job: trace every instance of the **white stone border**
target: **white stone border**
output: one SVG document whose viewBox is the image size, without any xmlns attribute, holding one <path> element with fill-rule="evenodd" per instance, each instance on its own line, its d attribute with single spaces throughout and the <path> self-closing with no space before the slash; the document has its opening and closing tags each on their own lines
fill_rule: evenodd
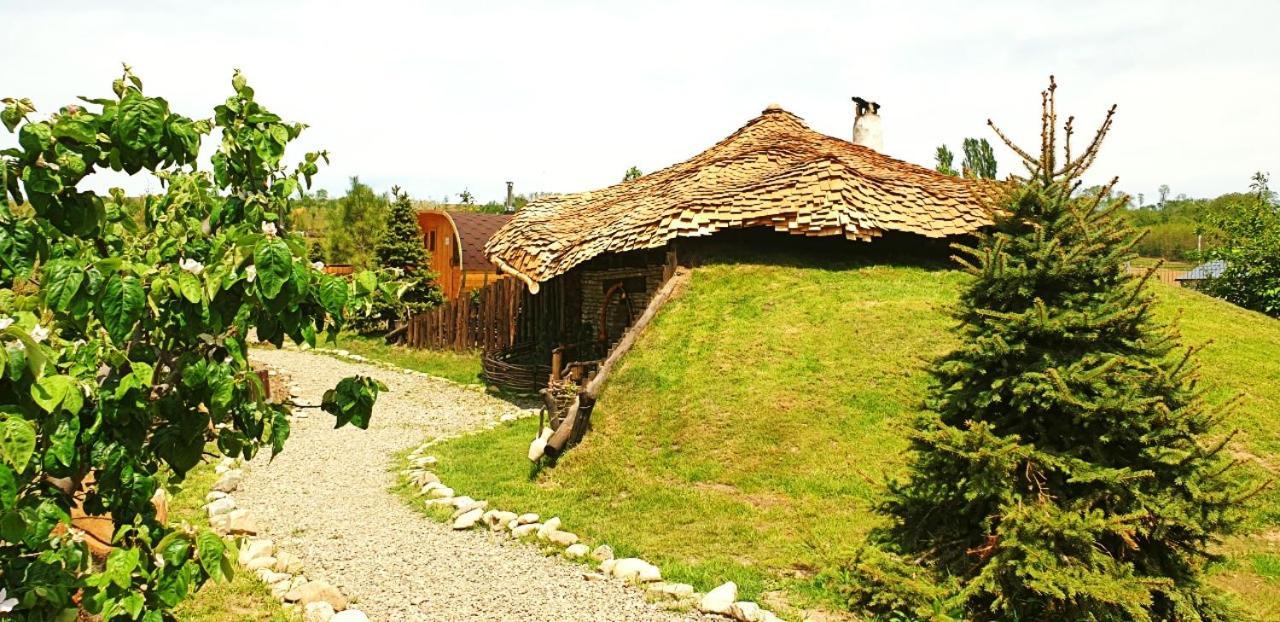
<svg viewBox="0 0 1280 622">
<path fill-rule="evenodd" d="M 643 588 L 647 598 L 673 609 L 690 608 L 706 613 L 718 614 L 742 622 L 782 622 L 779 617 L 754 602 L 737 600 L 737 584 L 727 582 L 704 594 L 698 592 L 689 584 L 664 582 L 659 568 L 643 559 L 635 558 L 615 559 L 611 547 L 602 544 L 593 550 L 576 534 L 562 529 L 561 519 L 555 516 L 542 523 L 538 514 L 488 508 L 488 502 L 463 495 L 445 485 L 431 469 L 439 460 L 428 453 L 431 447 L 443 441 L 466 434 L 441 436 L 417 446 L 408 456 L 409 467 L 401 470 L 402 482 L 417 489 L 417 495 L 427 498 L 421 503 L 426 507 L 453 507 L 450 519 L 454 530 L 468 530 L 483 524 L 493 532 L 517 540 L 540 543 L 544 547 L 562 549 L 561 556 L 571 560 L 597 565 L 598 573 L 586 573 L 583 578 L 596 581 L 611 576 Z"/>
<path fill-rule="evenodd" d="M 244 474 L 242 466 L 236 459 L 224 458 L 214 470 L 221 476 L 206 496 L 205 510 L 214 531 L 224 536 L 243 537 L 239 544 L 238 563 L 243 569 L 254 572 L 258 579 L 269 587 L 273 596 L 281 600 L 288 609 L 296 608 L 306 622 L 368 622 L 367 616 L 357 609 L 351 608 L 348 598 L 335 587 L 323 581 L 309 579 L 304 575 L 301 559 L 277 547 L 272 540 L 257 536 L 258 529 L 248 510 L 237 506 L 232 494 L 238 489 Z"/>
</svg>

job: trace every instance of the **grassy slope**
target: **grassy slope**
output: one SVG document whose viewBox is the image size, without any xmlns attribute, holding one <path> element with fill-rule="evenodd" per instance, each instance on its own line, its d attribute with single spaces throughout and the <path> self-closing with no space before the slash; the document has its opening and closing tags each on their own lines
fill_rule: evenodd
<svg viewBox="0 0 1280 622">
<path fill-rule="evenodd" d="M 668 576 L 706 589 L 726 579 L 738 580 L 748 598 L 781 587 L 797 605 L 828 599 L 811 578 L 845 547 L 858 541 L 877 520 L 871 511 L 887 477 L 901 471 L 911 417 L 927 388 L 927 361 L 955 345 L 946 311 L 965 280 L 954 271 L 915 266 L 820 262 L 806 266 L 714 265 L 697 269 L 689 291 L 666 307 L 612 380 L 596 410 L 594 431 L 555 468 L 531 480 L 523 456 L 535 424 L 525 421 L 439 446 L 440 474 L 454 488 L 502 507 L 560 515 L 570 530 L 660 563 Z M 1160 286 L 1161 313 L 1168 317 L 1185 308 L 1181 323 L 1188 343 L 1217 340 L 1201 357 L 1215 401 L 1241 390 L 1248 396 L 1232 424 L 1243 429 L 1241 447 L 1254 475 L 1272 468 L 1280 442 L 1280 323 L 1188 291 Z M 1216 579 L 1256 603 L 1257 613 L 1280 600 L 1280 587 L 1259 575 L 1280 573 L 1280 557 L 1268 556 L 1261 538 L 1241 538 L 1228 544 L 1235 557 Z M 1268 493 L 1252 516 L 1252 530 L 1263 531 L 1280 523 L 1280 495 Z"/>
<path fill-rule="evenodd" d="M 298 619 L 296 615 L 289 614 L 271 594 L 269 588 L 248 571 L 239 568 L 231 582 L 209 582 L 180 605 L 173 614 L 181 622 L 291 622 Z M 206 462 L 189 473 L 180 490 L 169 502 L 170 520 L 208 527 L 208 522 L 203 508 L 204 496 L 217 480 L 213 464 Z"/>
</svg>

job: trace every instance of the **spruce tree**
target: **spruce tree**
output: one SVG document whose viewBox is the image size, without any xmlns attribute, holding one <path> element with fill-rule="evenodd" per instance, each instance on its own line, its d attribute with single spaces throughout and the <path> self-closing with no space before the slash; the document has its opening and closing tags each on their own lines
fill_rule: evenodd
<svg viewBox="0 0 1280 622">
<path fill-rule="evenodd" d="M 927 619 L 1147 621 L 1226 620 L 1233 616 L 1201 578 L 1212 544 L 1237 523 L 1242 492 L 1230 482 L 1232 464 L 1221 453 L 1229 438 L 1216 427 L 1228 407 L 1210 408 L 1196 384 L 1195 348 L 1181 347 L 1177 333 L 1155 320 L 1147 280 L 1129 276 L 1124 267 L 1138 238 L 1120 214 L 1124 200 L 1103 207 L 1100 196 L 1080 196 L 1078 179 L 1093 162 L 1112 121 L 1114 106 L 1086 150 L 1074 158 L 1071 153 L 1072 120 L 1065 122 L 1065 156 L 1058 160 L 1054 82 L 1042 95 L 1042 144 L 1038 156 L 1016 147 L 992 124 L 997 134 L 1024 160 L 1031 177 L 1010 182 L 993 212 L 994 226 L 972 246 L 957 246 L 958 260 L 973 276 L 957 309 L 962 346 L 933 365 L 935 387 L 912 443 L 913 455 L 906 479 L 893 485 L 881 511 L 888 520 L 842 574 L 851 606 L 874 615 Z"/>
<path fill-rule="evenodd" d="M 410 315 L 423 311 L 440 303 L 442 296 L 436 280 L 437 276 L 430 268 L 430 258 L 423 241 L 423 234 L 417 218 L 417 213 L 409 196 L 398 187 L 392 187 L 393 200 L 380 236 L 374 248 L 374 258 L 378 267 L 398 271 L 402 280 L 400 300 L 403 304 L 402 308 L 397 310 L 384 309 L 375 315 L 382 320 L 403 319 Z"/>
</svg>

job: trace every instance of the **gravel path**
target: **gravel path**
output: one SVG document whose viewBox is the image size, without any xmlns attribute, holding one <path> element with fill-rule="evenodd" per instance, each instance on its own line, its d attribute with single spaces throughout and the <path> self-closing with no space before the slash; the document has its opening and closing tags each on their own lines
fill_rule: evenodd
<svg viewBox="0 0 1280 622">
<path fill-rule="evenodd" d="M 544 556 L 533 546 L 508 542 L 484 529 L 456 533 L 448 526 L 423 517 L 388 490 L 395 482 L 391 455 L 435 435 L 479 427 L 516 408 L 511 404 L 449 382 L 294 350 L 254 350 L 253 358 L 285 373 L 301 388 L 301 399 L 313 404 L 341 378 L 358 373 L 379 378 L 389 387 L 376 404 L 370 428 L 365 432 L 351 427 L 335 430 L 331 416 L 312 409 L 308 418 L 295 422 L 285 451 L 269 463 L 265 453 L 250 463 L 236 499 L 255 516 L 262 534 L 303 560 L 306 576 L 335 584 L 374 622 L 412 620 L 644 621 L 691 620 L 697 616 L 671 613 L 645 603 L 640 592 L 615 580 L 584 581 L 584 567 Z"/>
</svg>

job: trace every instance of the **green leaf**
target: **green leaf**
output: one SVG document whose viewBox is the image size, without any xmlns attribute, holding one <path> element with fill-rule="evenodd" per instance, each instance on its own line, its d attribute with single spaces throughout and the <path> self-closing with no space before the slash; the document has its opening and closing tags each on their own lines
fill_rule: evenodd
<svg viewBox="0 0 1280 622">
<path fill-rule="evenodd" d="M 12 542 L 19 542 L 23 540 L 26 532 L 27 525 L 20 512 L 15 510 L 0 514 L 0 540 Z"/>
<path fill-rule="evenodd" d="M 349 286 L 342 278 L 331 276 L 324 276 L 319 289 L 319 299 L 321 304 L 328 313 L 336 318 L 341 318 L 349 297 Z"/>
<path fill-rule="evenodd" d="M 81 427 L 78 415 L 73 414 L 60 421 L 54 433 L 50 436 L 50 440 L 48 453 L 64 466 L 72 466 L 76 453 L 76 445 Z"/>
<path fill-rule="evenodd" d="M 14 508 L 17 497 L 17 483 L 15 474 L 8 466 L 0 465 L 0 509 L 8 510 Z M 0 533 L 0 539 L 8 540 Z"/>
<path fill-rule="evenodd" d="M 130 618 L 136 620 L 140 615 L 145 604 L 144 597 L 138 592 L 131 592 L 120 601 L 121 605 L 126 613 L 128 613 Z"/>
<path fill-rule="evenodd" d="M 81 268 L 69 262 L 61 261 L 55 261 L 47 265 L 44 271 L 45 279 L 43 287 L 46 305 L 52 309 L 65 312 L 69 310 L 76 295 L 85 279 L 85 274 Z"/>
<path fill-rule="evenodd" d="M 379 392 L 386 390 L 386 386 L 375 379 L 363 376 L 355 376 L 342 379 L 335 388 L 325 392 L 321 406 L 323 410 L 335 416 L 336 420 L 336 427 L 341 427 L 349 423 L 361 429 L 367 429 L 374 403 Z"/>
<path fill-rule="evenodd" d="M 23 471 L 35 450 L 36 442 L 36 430 L 32 423 L 17 417 L 9 417 L 0 422 L 0 452 L 5 462 L 14 467 L 19 473 Z"/>
<path fill-rule="evenodd" d="M 254 253 L 254 264 L 257 270 L 257 277 L 259 289 L 266 298 L 272 299 L 277 296 L 291 275 L 292 271 L 292 254 L 287 244 L 279 238 L 264 238 L 257 246 Z"/>
<path fill-rule="evenodd" d="M 145 293 L 137 277 L 113 274 L 107 281 L 99 301 L 100 316 L 104 326 L 113 340 L 118 343 L 126 341 L 132 332 L 134 326 L 141 317 L 144 309 Z"/>
<path fill-rule="evenodd" d="M 221 537 L 209 530 L 201 530 L 196 537 L 197 554 L 201 565 L 212 579 L 219 580 L 223 579 L 222 568 L 222 560 L 225 549 L 225 544 Z"/>
<path fill-rule="evenodd" d="M 126 147 L 135 151 L 141 151 L 156 144 L 163 135 L 165 108 L 159 100 L 145 97 L 135 91 L 129 91 L 119 105 L 116 115 L 115 131 L 121 143 Z"/>
<path fill-rule="evenodd" d="M 102 574 L 109 580 L 121 588 L 128 588 L 132 582 L 132 574 L 139 564 L 141 551 L 137 548 L 114 548 L 106 559 L 105 569 Z"/>
<path fill-rule="evenodd" d="M 40 378 L 30 389 L 31 396 L 36 403 L 47 412 L 52 413 L 56 411 L 72 393 L 79 394 L 79 389 L 74 380 L 66 375 L 53 375 Z"/>
<path fill-rule="evenodd" d="M 183 297 L 192 303 L 200 303 L 202 298 L 202 286 L 197 276 L 187 271 L 182 271 L 178 273 L 178 285 Z"/>
<path fill-rule="evenodd" d="M 290 434 L 290 426 L 288 418 L 283 410 L 273 410 L 269 437 L 273 457 L 283 451 L 284 445 Z"/>
<path fill-rule="evenodd" d="M 366 295 L 374 292 L 377 288 L 377 278 L 374 272 L 366 270 L 358 273 L 355 278 L 356 292 L 359 295 Z"/>
<path fill-rule="evenodd" d="M 92 122 L 92 116 L 81 114 L 79 115 L 62 115 L 57 118 L 52 128 L 52 135 L 59 138 L 66 138 L 82 144 L 96 144 L 97 131 Z"/>
</svg>

